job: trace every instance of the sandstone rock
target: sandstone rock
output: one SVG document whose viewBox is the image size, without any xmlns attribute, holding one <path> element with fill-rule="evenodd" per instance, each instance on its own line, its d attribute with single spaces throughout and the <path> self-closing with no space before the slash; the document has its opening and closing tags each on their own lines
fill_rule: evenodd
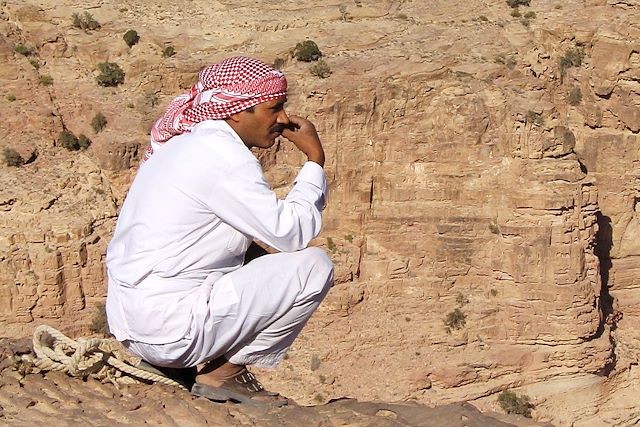
<svg viewBox="0 0 640 427">
<path fill-rule="evenodd" d="M 640 75 L 636 1 L 599 1 L 531 5 L 538 16 L 525 28 L 504 2 L 425 5 L 415 2 L 342 5 L 338 2 L 287 2 L 266 8 L 247 1 L 168 3 L 133 0 L 121 7 L 101 3 L 88 9 L 103 24 L 100 30 L 88 33 L 71 27 L 71 13 L 83 11 L 75 5 L 49 0 L 33 4 L 15 0 L 2 3 L 0 82 L 17 100 L 0 102 L 2 145 L 39 156 L 21 169 L 0 166 L 0 318 L 6 335 L 25 336 L 44 319 L 78 335 L 86 334 L 95 305 L 105 295 L 104 254 L 120 206 L 148 138 L 148 128 L 172 97 L 192 84 L 199 67 L 234 53 L 252 54 L 270 62 L 280 57 L 291 84 L 288 110 L 314 119 L 324 140 L 331 193 L 323 233 L 314 244 L 325 247 L 336 263 L 336 284 L 281 368 L 266 379 L 303 404 L 342 396 L 391 401 L 413 399 L 433 405 L 475 399 L 485 410 L 496 410 L 495 393 L 517 386 L 538 402 L 534 417 L 561 425 L 597 423 L 624 426 L 638 411 L 632 396 L 639 338 L 633 327 L 640 313 L 636 293 L 640 254 L 637 243 L 639 186 L 637 79 Z M 202 421 L 201 403 L 138 406 L 140 393 L 122 397 L 124 412 L 96 404 L 108 421 L 135 424 L 139 415 L 157 423 L 189 418 Z M 275 190 L 283 195 L 304 158 L 287 141 L 260 157 Z M 319 80 L 289 55 L 296 43 L 309 37 L 318 42 L 334 74 Z M 15 411 L 62 413 L 60 420 L 84 416 L 76 407 L 59 408 L 36 391 L 48 383 L 35 381 Z M 116 61 L 126 71 L 125 84 L 115 88 L 99 88 L 95 82 L 97 62 Z M 63 128 L 91 136 L 93 147 L 80 153 L 64 152 L 55 142 Z M 578 46 L 587 52 L 583 63 L 561 75 L 557 61 L 566 49 Z M 220 423 L 260 422 L 260 415 L 222 412 L 214 418 Z M 17 42 L 37 47 L 38 70 L 12 50 Z M 393 407 L 368 407 L 378 423 L 403 418 Z M 580 87 L 584 96 L 580 106 L 567 107 L 565 98 L 570 86 Z M 141 42 L 129 50 L 120 37 L 130 27 L 141 33 Z M 108 117 L 107 129 L 94 135 L 89 122 L 98 111 Z M 8 385 L 0 388 L 4 416 L 13 412 Z M 459 330 L 444 323 L 457 308 L 465 317 Z M 351 422 L 351 409 L 331 412 L 329 418 Z M 514 56 L 514 69 L 494 61 L 499 53 Z M 161 50 L 170 43 L 178 54 L 162 59 Z M 323 361 L 318 370 L 308 369 L 313 354 Z M 89 385 L 85 393 L 103 395 L 103 388 Z M 37 83 L 46 75 L 54 77 L 51 87 Z M 578 405 L 570 393 L 587 393 Z"/>
</svg>

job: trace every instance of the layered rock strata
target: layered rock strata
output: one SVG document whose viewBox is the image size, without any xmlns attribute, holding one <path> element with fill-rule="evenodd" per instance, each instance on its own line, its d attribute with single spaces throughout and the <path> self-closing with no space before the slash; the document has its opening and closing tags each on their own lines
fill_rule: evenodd
<svg viewBox="0 0 640 427">
<path fill-rule="evenodd" d="M 1 106 L 3 146 L 13 147 L 31 162 L 19 169 L 0 167 L 0 265 L 1 319 L 6 335 L 19 336 L 45 321 L 79 333 L 86 332 L 95 306 L 105 295 L 104 251 L 151 124 L 172 96 L 191 84 L 200 66 L 238 52 L 281 63 L 291 83 L 288 111 L 313 117 L 325 142 L 331 193 L 323 234 L 314 244 L 326 246 L 336 264 L 336 284 L 283 365 L 268 381 L 304 403 L 324 401 L 337 396 L 436 403 L 472 400 L 485 409 L 496 409 L 495 393 L 512 387 L 529 394 L 537 405 L 533 416 L 563 425 L 627 425 L 640 417 L 632 383 L 638 378 L 637 290 L 640 270 L 640 154 L 637 134 L 640 130 L 640 14 L 634 1 L 534 2 L 516 13 L 503 2 L 468 2 L 284 3 L 266 8 L 254 2 L 228 1 L 168 5 L 140 0 L 121 6 L 103 4 L 89 10 L 103 26 L 89 33 L 71 26 L 73 7 L 55 2 L 3 2 L 0 76 L 6 93 Z M 285 141 L 260 156 L 275 189 L 283 195 L 304 158 Z M 296 42 L 312 37 L 320 46 L 333 74 L 319 80 L 289 54 Z M 113 89 L 95 85 L 96 64 L 106 60 L 118 62 L 125 70 L 125 83 Z M 92 136 L 93 146 L 80 153 L 65 152 L 56 141 L 63 128 Z M 142 37 L 139 44 L 129 49 L 120 37 L 133 26 Z M 109 121 L 104 131 L 94 135 L 89 122 L 98 111 Z M 36 49 L 30 57 L 14 52 L 17 43 Z M 177 55 L 163 59 L 161 52 L 169 44 Z M 51 86 L 41 85 L 43 75 L 54 79 Z"/>
</svg>

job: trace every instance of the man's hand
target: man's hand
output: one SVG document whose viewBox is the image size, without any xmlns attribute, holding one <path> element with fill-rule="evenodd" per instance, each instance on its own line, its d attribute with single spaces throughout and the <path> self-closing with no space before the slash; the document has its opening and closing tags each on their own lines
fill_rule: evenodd
<svg viewBox="0 0 640 427">
<path fill-rule="evenodd" d="M 289 126 L 284 128 L 281 135 L 289 140 L 301 151 L 307 156 L 309 161 L 313 161 L 323 167 L 325 160 L 324 151 L 322 147 L 320 139 L 313 124 L 308 120 L 298 116 L 289 116 Z"/>
</svg>

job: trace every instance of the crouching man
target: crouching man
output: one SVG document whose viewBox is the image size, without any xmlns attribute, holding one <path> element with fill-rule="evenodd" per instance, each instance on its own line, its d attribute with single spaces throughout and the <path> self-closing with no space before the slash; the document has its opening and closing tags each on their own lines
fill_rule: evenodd
<svg viewBox="0 0 640 427">
<path fill-rule="evenodd" d="M 312 122 L 286 113 L 287 83 L 284 74 L 259 60 L 246 57 L 233 57 L 203 69 L 190 91 L 174 99 L 151 130 L 151 142 L 124 203 L 107 254 L 108 283 L 107 312 L 110 331 L 132 352 L 155 366 L 177 368 L 198 367 L 192 392 L 215 400 L 286 405 L 286 397 L 266 391 L 246 366 L 276 367 L 331 287 L 334 267 L 323 251 L 306 245 L 319 234 L 322 223 L 321 215 L 327 194 L 323 148 Z M 281 134 L 308 157 L 286 198 L 278 199 L 264 178 L 261 166 L 249 149 L 271 147 Z M 245 252 L 255 238 L 278 250 L 243 264 Z"/>
</svg>

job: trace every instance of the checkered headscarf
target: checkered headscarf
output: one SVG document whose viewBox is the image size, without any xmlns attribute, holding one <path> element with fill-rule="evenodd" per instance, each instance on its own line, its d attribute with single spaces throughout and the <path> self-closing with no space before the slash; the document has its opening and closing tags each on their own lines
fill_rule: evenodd
<svg viewBox="0 0 640 427">
<path fill-rule="evenodd" d="M 205 120 L 221 120 L 263 102 L 283 96 L 287 94 L 287 82 L 283 73 L 273 68 L 260 60 L 248 57 L 239 56 L 226 59 L 201 70 L 198 82 L 187 92 L 175 98 L 169 105 L 163 116 L 155 122 L 151 130 L 151 141 L 143 156 L 144 162 L 152 155 L 154 150 L 176 135 L 191 131 L 194 125 Z"/>
</svg>

